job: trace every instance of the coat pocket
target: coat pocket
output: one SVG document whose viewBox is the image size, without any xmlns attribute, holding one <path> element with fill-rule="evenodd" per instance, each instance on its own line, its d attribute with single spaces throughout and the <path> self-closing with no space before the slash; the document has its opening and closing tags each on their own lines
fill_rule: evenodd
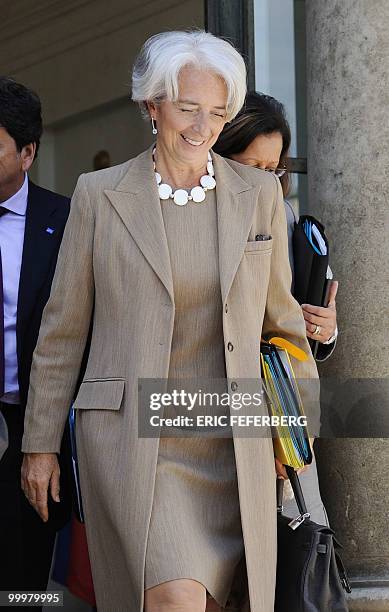
<svg viewBox="0 0 389 612">
<path fill-rule="evenodd" d="M 84 380 L 81 384 L 75 401 L 73 405 L 75 409 L 108 410 L 119 410 L 121 406 L 124 394 L 125 382 L 124 378 L 108 378 L 106 379 L 96 379 Z"/>
<path fill-rule="evenodd" d="M 256 253 L 271 252 L 273 244 L 273 239 L 271 238 L 266 240 L 255 240 L 247 242 L 245 247 L 244 252 L 249 254 Z"/>
</svg>

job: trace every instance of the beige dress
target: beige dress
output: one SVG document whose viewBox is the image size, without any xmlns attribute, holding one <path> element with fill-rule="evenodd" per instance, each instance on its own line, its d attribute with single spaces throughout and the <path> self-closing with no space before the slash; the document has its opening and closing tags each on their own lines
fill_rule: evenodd
<svg viewBox="0 0 389 612">
<path fill-rule="evenodd" d="M 148 538 L 145 569 L 145 589 L 150 588 L 166 581 L 182 578 L 193 579 L 203 584 L 211 596 L 223 607 L 234 598 L 230 590 L 235 578 L 239 577 L 238 566 L 244 554 L 233 440 L 229 438 L 186 438 L 160 437 L 153 506 Z M 175 317 L 169 373 L 169 379 L 197 378 L 226 378 L 222 321 L 222 303 L 220 289 L 218 257 L 217 215 L 215 191 L 208 191 L 205 202 L 198 204 L 191 202 L 181 208 L 171 201 L 161 201 L 162 211 L 169 248 L 173 279 L 175 303 Z"/>
</svg>

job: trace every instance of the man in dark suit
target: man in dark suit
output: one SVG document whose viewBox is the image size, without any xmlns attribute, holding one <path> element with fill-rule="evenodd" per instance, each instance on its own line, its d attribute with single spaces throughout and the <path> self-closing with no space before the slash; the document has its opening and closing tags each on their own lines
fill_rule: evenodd
<svg viewBox="0 0 389 612">
<path fill-rule="evenodd" d="M 41 106 L 38 95 L 9 78 L 0 77 L 0 418 L 8 433 L 8 447 L 0 461 L 0 591 L 25 590 L 46 590 L 56 532 L 69 518 L 70 504 L 63 474 L 52 482 L 50 518 L 44 523 L 23 495 L 20 485 L 22 457 L 21 444 L 32 356 L 37 341 L 43 310 L 49 296 L 59 248 L 69 211 L 69 199 L 36 186 L 28 178 L 27 174 L 37 154 L 42 130 Z"/>
</svg>

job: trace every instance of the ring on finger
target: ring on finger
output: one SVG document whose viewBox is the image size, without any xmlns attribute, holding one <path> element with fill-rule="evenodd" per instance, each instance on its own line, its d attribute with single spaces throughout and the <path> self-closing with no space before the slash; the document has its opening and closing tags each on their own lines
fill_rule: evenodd
<svg viewBox="0 0 389 612">
<path fill-rule="evenodd" d="M 321 327 L 320 325 L 316 325 L 314 332 L 313 330 L 313 335 L 320 335 L 321 331 Z"/>
</svg>

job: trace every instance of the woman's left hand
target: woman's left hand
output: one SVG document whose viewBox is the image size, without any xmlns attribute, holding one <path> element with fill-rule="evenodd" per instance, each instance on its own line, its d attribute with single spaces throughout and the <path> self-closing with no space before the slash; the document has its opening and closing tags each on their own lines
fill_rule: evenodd
<svg viewBox="0 0 389 612">
<path fill-rule="evenodd" d="M 334 335 L 337 324 L 336 309 L 336 304 L 335 300 L 338 288 L 338 281 L 330 281 L 329 298 L 328 307 L 322 307 L 306 304 L 302 304 L 302 308 L 305 321 L 308 338 L 318 341 L 322 343 L 327 341 Z M 314 334 L 315 330 L 319 330 L 319 333 Z"/>
<path fill-rule="evenodd" d="M 278 458 L 275 457 L 275 468 L 277 477 L 286 480 L 288 480 L 288 476 L 285 467 Z M 296 470 L 298 475 L 304 472 L 310 467 L 309 465 L 305 465 L 305 466 Z"/>
</svg>

